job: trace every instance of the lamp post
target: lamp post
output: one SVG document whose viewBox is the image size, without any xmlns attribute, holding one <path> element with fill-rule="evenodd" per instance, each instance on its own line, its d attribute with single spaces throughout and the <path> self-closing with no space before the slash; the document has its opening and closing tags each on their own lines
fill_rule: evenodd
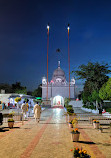
<svg viewBox="0 0 111 158">
<path fill-rule="evenodd" d="M 49 23 L 47 26 L 48 33 L 47 31 L 47 93 L 46 100 L 48 100 L 48 55 L 49 43 Z"/>
<path fill-rule="evenodd" d="M 69 28 L 70 30 L 69 23 L 67 28 L 68 30 L 68 58 L 69 70 L 69 100 L 70 98 L 70 57 L 69 44 Z"/>
</svg>

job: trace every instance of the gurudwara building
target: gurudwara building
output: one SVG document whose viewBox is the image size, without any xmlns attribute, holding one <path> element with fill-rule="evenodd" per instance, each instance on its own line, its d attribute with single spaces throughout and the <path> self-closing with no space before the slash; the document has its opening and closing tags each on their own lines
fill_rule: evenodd
<svg viewBox="0 0 111 158">
<path fill-rule="evenodd" d="M 58 61 L 58 67 L 53 73 L 52 78 L 50 82 L 48 82 L 48 99 L 50 102 L 52 107 L 53 106 L 62 106 L 60 105 L 64 106 L 64 98 L 68 98 L 69 96 L 69 82 L 66 81 L 65 72 L 61 69 L 60 65 L 60 61 Z M 42 98 L 44 102 L 45 102 L 47 95 L 47 82 L 46 77 L 43 77 L 42 80 Z M 71 78 L 70 87 L 70 98 L 75 98 L 75 79 L 73 78 Z"/>
</svg>

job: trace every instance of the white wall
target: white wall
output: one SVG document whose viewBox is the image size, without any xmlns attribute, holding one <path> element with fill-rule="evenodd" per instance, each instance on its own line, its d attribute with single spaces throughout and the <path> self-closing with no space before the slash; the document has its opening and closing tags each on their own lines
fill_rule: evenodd
<svg viewBox="0 0 111 158">
<path fill-rule="evenodd" d="M 69 105 L 72 105 L 74 107 L 82 107 L 83 105 L 82 101 L 81 100 L 79 101 L 71 101 L 70 100 Z"/>
<path fill-rule="evenodd" d="M 67 86 L 51 86 L 53 87 L 48 87 L 48 98 L 54 97 L 58 95 L 62 96 L 63 97 L 68 98 L 69 96 L 69 87 Z M 42 89 L 42 99 L 46 99 L 47 91 L 47 86 L 43 86 Z M 70 98 L 74 98 L 74 88 L 72 85 L 70 88 Z"/>
<path fill-rule="evenodd" d="M 8 98 L 13 94 L 0 94 L 0 101 L 7 103 L 6 104 L 6 106 L 8 106 L 9 100 Z"/>
</svg>

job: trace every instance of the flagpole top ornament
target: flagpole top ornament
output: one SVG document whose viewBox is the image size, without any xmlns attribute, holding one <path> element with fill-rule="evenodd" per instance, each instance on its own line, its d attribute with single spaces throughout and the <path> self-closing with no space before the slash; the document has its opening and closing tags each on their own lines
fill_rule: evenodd
<svg viewBox="0 0 111 158">
<path fill-rule="evenodd" d="M 58 69 L 60 66 L 60 61 L 58 61 Z"/>
</svg>

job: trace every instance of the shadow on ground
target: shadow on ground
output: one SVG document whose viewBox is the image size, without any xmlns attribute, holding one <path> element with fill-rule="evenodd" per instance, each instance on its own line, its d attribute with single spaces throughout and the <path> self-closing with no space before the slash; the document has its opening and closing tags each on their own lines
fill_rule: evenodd
<svg viewBox="0 0 111 158">
<path fill-rule="evenodd" d="M 97 143 L 86 141 L 78 141 L 78 143 L 89 144 L 95 144 Z"/>
<path fill-rule="evenodd" d="M 105 144 L 101 143 L 96 143 L 96 145 L 100 145 L 107 146 L 111 146 L 111 144 L 109 143 L 103 143 Z"/>
<path fill-rule="evenodd" d="M 9 129 L 0 128 L 0 132 L 4 132 L 9 131 Z"/>
</svg>

